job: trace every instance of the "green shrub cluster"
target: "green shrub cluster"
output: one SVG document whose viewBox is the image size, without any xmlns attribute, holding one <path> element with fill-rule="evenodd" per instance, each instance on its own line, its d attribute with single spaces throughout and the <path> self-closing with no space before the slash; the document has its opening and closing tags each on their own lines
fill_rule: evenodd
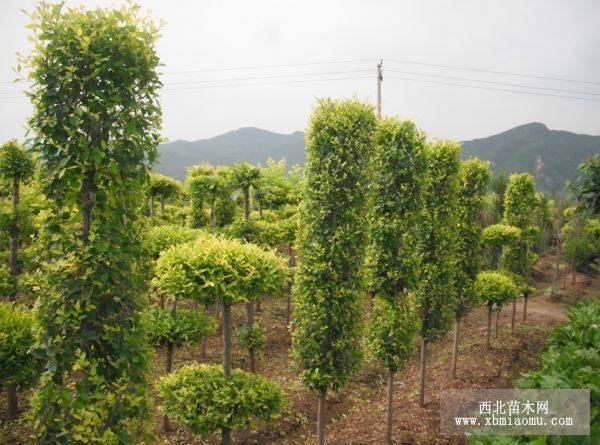
<svg viewBox="0 0 600 445">
<path fill-rule="evenodd" d="M 163 412 L 174 421 L 189 426 L 196 435 L 202 437 L 223 428 L 233 430 L 260 421 L 270 421 L 277 418 L 284 403 L 283 392 L 277 384 L 261 376 L 243 371 L 235 368 L 229 377 L 224 376 L 222 365 L 193 364 L 184 367 L 160 379 L 157 384 L 158 391 L 163 400 L 162 405 Z"/>
<path fill-rule="evenodd" d="M 241 347 L 246 348 L 252 348 L 256 350 L 261 349 L 264 345 L 266 341 L 266 337 L 264 332 L 260 326 L 256 322 L 252 325 L 246 324 L 239 327 L 237 331 L 238 342 Z"/>
<path fill-rule="evenodd" d="M 188 344 L 193 344 L 198 343 L 207 337 L 215 334 L 216 330 L 216 324 L 213 318 L 201 311 L 197 310 L 178 309 L 175 315 L 171 310 L 161 309 L 157 307 L 153 307 L 146 310 L 142 315 L 142 321 L 149 343 L 156 346 L 164 346 L 169 342 L 178 347 Z"/>
<path fill-rule="evenodd" d="M 492 271 L 483 271 L 478 274 L 474 284 L 474 292 L 478 297 L 479 301 L 498 306 L 503 306 L 507 302 L 516 298 L 518 290 L 516 285 L 510 277 L 500 272 Z"/>
</svg>

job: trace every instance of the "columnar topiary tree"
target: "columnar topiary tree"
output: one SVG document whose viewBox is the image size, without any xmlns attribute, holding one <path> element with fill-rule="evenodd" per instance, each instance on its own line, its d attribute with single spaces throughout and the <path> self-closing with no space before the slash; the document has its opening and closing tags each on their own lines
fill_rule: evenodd
<svg viewBox="0 0 600 445">
<path fill-rule="evenodd" d="M 34 134 L 33 147 L 39 153 L 44 191 L 52 208 L 43 230 L 49 259 L 44 266 L 48 284 L 38 302 L 42 334 L 39 349 L 46 363 L 40 386 L 32 400 L 36 443 L 140 443 L 147 433 L 148 413 L 146 379 L 149 352 L 140 327 L 140 314 L 149 271 L 141 245 L 140 226 L 136 220 L 148 175 L 148 164 L 156 159 L 161 113 L 157 100 L 160 82 L 157 70 L 159 62 L 154 46 L 159 33 L 155 25 L 135 7 L 86 10 L 82 7 L 68 8 L 43 3 L 32 15 L 34 34 L 33 53 L 24 61 L 31 69 L 31 97 L 34 112 L 29 122 Z"/>
<path fill-rule="evenodd" d="M 9 231 L 10 235 L 9 269 L 12 283 L 11 299 L 16 299 L 17 286 L 18 266 L 19 230 L 19 214 L 20 186 L 22 182 L 28 181 L 33 174 L 34 170 L 34 162 L 22 146 L 18 144 L 16 140 L 11 140 L 0 147 L 0 178 L 10 183 L 12 190 L 12 212 Z"/>
<path fill-rule="evenodd" d="M 494 271 L 483 271 L 478 274 L 474 284 L 474 293 L 480 301 L 485 302 L 488 308 L 487 331 L 487 341 L 486 339 L 487 348 L 491 349 L 491 329 L 492 311 L 494 305 L 500 307 L 507 302 L 517 297 L 517 288 L 513 281 L 510 277 L 500 272 Z"/>
<path fill-rule="evenodd" d="M 448 141 L 439 141 L 430 147 L 427 153 L 428 169 L 427 185 L 424 191 L 424 207 L 420 215 L 419 253 L 420 257 L 418 290 L 421 322 L 420 328 L 421 340 L 421 366 L 420 405 L 425 406 L 425 383 L 427 348 L 428 343 L 438 340 L 449 330 L 454 311 L 456 295 L 455 284 L 455 251 L 456 204 L 458 189 L 458 175 L 460 164 L 458 156 L 461 149 L 460 144 Z"/>
<path fill-rule="evenodd" d="M 280 292 L 284 287 L 287 276 L 287 269 L 283 261 L 274 254 L 252 244 L 224 239 L 207 237 L 173 247 L 162 254 L 157 263 L 157 272 L 156 283 L 166 293 L 173 296 L 177 295 L 199 301 L 220 301 L 223 306 L 223 372 L 228 378 L 231 374 L 231 336 L 232 332 L 231 307 L 234 302 L 247 301 L 260 294 Z M 222 428 L 223 444 L 229 444 L 231 431 L 228 423 L 223 423 Z"/>
<path fill-rule="evenodd" d="M 31 349 L 35 342 L 36 326 L 34 314 L 24 306 L 19 306 L 12 303 L 0 302 L 0 364 L 0 388 L 6 388 L 8 400 L 8 416 L 15 418 L 18 414 L 18 405 L 17 390 L 29 389 L 37 383 L 43 364 L 34 354 Z"/>
<path fill-rule="evenodd" d="M 181 185 L 177 180 L 165 175 L 157 173 L 151 173 L 148 186 L 148 193 L 150 200 L 150 216 L 154 216 L 154 199 L 158 197 L 160 200 L 160 205 L 161 213 L 164 213 L 165 207 L 165 200 L 177 196 L 181 190 Z"/>
<path fill-rule="evenodd" d="M 371 352 L 385 364 L 388 374 L 386 443 L 392 444 L 392 407 L 394 388 L 394 374 L 411 355 L 417 328 L 416 312 L 409 292 L 414 291 L 415 256 L 410 245 L 410 232 L 415 223 L 420 203 L 419 196 L 425 166 L 424 159 L 425 138 L 412 121 L 401 122 L 393 118 L 379 120 L 374 137 L 372 157 L 372 172 L 369 263 L 370 286 L 375 298 L 372 320 L 368 337 Z"/>
<path fill-rule="evenodd" d="M 460 324 L 461 318 L 466 315 L 477 302 L 477 298 L 473 291 L 473 283 L 481 267 L 482 239 L 482 225 L 480 215 L 483 205 L 483 201 L 490 177 L 489 163 L 476 159 L 472 159 L 461 163 L 461 168 L 459 174 L 458 216 L 459 222 L 456 235 L 457 243 L 456 257 L 457 261 L 456 279 L 457 301 L 455 309 L 455 327 L 451 370 L 452 378 L 456 378 L 456 372 Z"/>
<path fill-rule="evenodd" d="M 244 207 L 244 219 L 248 220 L 250 216 L 250 188 L 257 188 L 261 177 L 259 168 L 245 162 L 233 165 L 232 169 L 233 175 L 233 184 L 242 191 Z"/>
<path fill-rule="evenodd" d="M 295 276 L 294 297 L 296 308 L 293 319 L 293 355 L 305 386 L 319 393 L 318 428 L 318 443 L 324 445 L 326 397 L 328 390 L 336 391 L 342 388 L 351 374 L 357 369 L 361 355 L 358 347 L 361 323 L 360 316 L 361 275 L 360 271 L 364 255 L 365 197 L 367 154 L 376 121 L 372 108 L 355 100 L 336 100 L 326 99 L 320 101 L 311 118 L 306 136 L 307 162 L 305 169 L 305 187 L 301 205 L 297 245 L 299 262 Z"/>
<path fill-rule="evenodd" d="M 529 275 L 531 264 L 531 250 L 535 229 L 532 225 L 536 208 L 539 204 L 535 189 L 535 179 L 528 173 L 512 174 L 509 178 L 504 200 L 504 223 L 521 229 L 521 237 L 517 242 L 505 248 L 503 252 L 502 268 L 507 271 L 521 276 L 526 281 Z M 528 296 L 524 294 L 524 305 L 523 320 L 526 319 L 527 304 Z M 513 311 L 514 313 L 516 306 L 516 300 L 515 298 Z"/>
<path fill-rule="evenodd" d="M 217 205 L 219 201 L 227 199 L 232 187 L 232 170 L 227 167 L 213 167 L 207 164 L 191 167 L 186 182 L 186 188 L 191 196 L 192 212 L 192 226 L 197 227 L 201 225 L 204 215 L 204 204 L 209 204 L 210 214 L 209 220 L 211 231 L 214 231 L 216 224 Z"/>
</svg>

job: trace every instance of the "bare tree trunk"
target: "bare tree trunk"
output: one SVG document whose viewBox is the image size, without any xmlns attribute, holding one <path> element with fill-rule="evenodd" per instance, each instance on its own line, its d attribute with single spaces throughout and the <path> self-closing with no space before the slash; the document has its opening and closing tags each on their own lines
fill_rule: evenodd
<svg viewBox="0 0 600 445">
<path fill-rule="evenodd" d="M 560 274 L 561 248 L 562 250 L 559 231 L 557 231 L 556 238 L 556 253 L 555 272 L 553 280 L 552 292 L 553 296 L 557 295 L 559 290 Z"/>
<path fill-rule="evenodd" d="M 250 212 L 250 203 L 249 188 L 247 187 L 246 189 L 245 187 L 243 191 L 244 195 L 244 220 L 247 221 L 249 220 Z"/>
<path fill-rule="evenodd" d="M 393 407 L 394 385 L 394 373 L 391 367 L 388 368 L 387 389 L 387 410 L 386 433 L 386 444 L 391 445 L 392 443 L 392 435 L 393 413 Z"/>
<path fill-rule="evenodd" d="M 160 296 L 160 305 L 161 309 L 163 309 L 164 311 L 165 305 L 165 297 L 162 293 Z"/>
<path fill-rule="evenodd" d="M 455 321 L 454 337 L 453 346 L 453 350 L 451 370 L 451 375 L 453 379 L 456 378 L 457 360 L 458 355 L 459 333 L 460 324 L 461 318 L 458 316 L 456 316 Z"/>
<path fill-rule="evenodd" d="M 252 328 L 254 324 L 254 300 L 249 300 L 246 304 L 246 320 L 248 327 Z M 248 368 L 250 372 L 254 373 L 256 372 L 255 365 L 255 352 L 253 347 L 248 347 Z"/>
<path fill-rule="evenodd" d="M 492 304 L 488 302 L 488 309 L 487 330 L 487 340 L 486 344 L 488 350 L 491 349 L 491 333 L 492 313 Z"/>
<path fill-rule="evenodd" d="M 526 293 L 524 296 L 524 300 L 523 317 L 523 321 L 526 321 L 527 311 L 528 296 Z"/>
<path fill-rule="evenodd" d="M 287 294 L 286 305 L 286 326 L 288 326 L 290 325 L 291 317 L 291 293 L 289 293 Z"/>
<path fill-rule="evenodd" d="M 215 228 L 215 201 L 214 199 L 211 203 L 210 212 L 210 229 L 211 233 L 213 233 Z"/>
<path fill-rule="evenodd" d="M 325 445 L 325 438 L 326 416 L 326 390 L 319 391 L 318 412 L 317 429 L 318 445 Z"/>
<path fill-rule="evenodd" d="M 516 315 L 516 303 L 517 305 L 516 298 L 515 298 L 512 303 L 512 308 L 511 327 L 511 334 L 514 334 L 515 323 Z"/>
<path fill-rule="evenodd" d="M 15 287 L 11 293 L 10 297 L 11 301 L 15 301 L 17 298 L 17 292 L 18 262 L 18 248 L 19 228 L 18 223 L 19 215 L 18 215 L 20 195 L 20 190 L 19 179 L 15 178 L 13 182 L 13 193 L 12 200 L 13 212 L 10 230 L 10 242 L 9 265 L 9 271 L 14 281 Z"/>
<path fill-rule="evenodd" d="M 18 404 L 17 389 L 16 385 L 8 385 L 7 389 L 8 407 L 8 414 L 9 418 L 13 419 L 18 416 Z"/>
<path fill-rule="evenodd" d="M 231 352 L 231 332 L 232 328 L 231 315 L 231 305 L 225 302 L 223 306 L 223 371 L 225 376 L 228 377 L 231 375 L 231 365 L 232 361 Z M 231 430 L 227 428 L 222 428 L 222 445 L 231 445 Z"/>
<path fill-rule="evenodd" d="M 258 313 L 262 312 L 261 305 L 261 300 L 259 297 L 257 300 L 256 298 L 255 308 L 255 312 Z"/>
<path fill-rule="evenodd" d="M 501 308 L 499 305 L 496 310 L 495 330 L 495 337 L 497 338 L 499 334 L 499 318 L 501 310 Z"/>
<path fill-rule="evenodd" d="M 421 358 L 420 381 L 420 397 L 419 399 L 420 405 L 422 408 L 425 404 L 425 387 L 426 367 L 427 343 L 425 339 L 422 338 L 421 343 Z"/>
</svg>

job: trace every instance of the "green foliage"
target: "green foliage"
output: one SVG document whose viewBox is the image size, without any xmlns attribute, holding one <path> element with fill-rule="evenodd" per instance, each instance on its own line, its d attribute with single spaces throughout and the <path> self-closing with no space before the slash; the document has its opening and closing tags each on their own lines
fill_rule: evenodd
<svg viewBox="0 0 600 445">
<path fill-rule="evenodd" d="M 174 246 L 162 253 L 157 262 L 155 285 L 167 295 L 184 297 L 203 303 L 221 301 L 226 304 L 258 298 L 266 294 L 280 294 L 284 288 L 288 272 L 284 261 L 272 253 L 252 244 L 206 236 L 187 243 Z"/>
<path fill-rule="evenodd" d="M 148 429 L 147 387 L 148 351 L 140 325 L 140 310 L 143 306 L 149 267 L 147 256 L 141 247 L 140 225 L 136 217 L 143 198 L 143 188 L 148 180 L 148 164 L 156 160 L 161 114 L 158 102 L 158 91 L 161 85 L 157 70 L 160 63 L 154 47 L 159 31 L 146 15 L 139 14 L 139 7 L 127 5 L 120 8 L 86 10 L 82 7 L 69 8 L 43 2 L 32 15 L 33 47 L 31 55 L 22 62 L 30 68 L 30 95 L 34 111 L 29 123 L 33 134 L 33 149 L 38 152 L 42 171 L 42 188 L 49 200 L 49 210 L 41 233 L 48 262 L 41 265 L 47 273 L 47 286 L 38 303 L 42 335 L 38 346 L 46 364 L 40 387 L 32 399 L 34 440 L 39 443 L 139 443 L 145 439 Z"/>
<path fill-rule="evenodd" d="M 600 215 L 600 154 L 597 154 L 589 159 L 581 163 L 579 167 L 581 174 L 578 180 L 578 184 L 574 189 L 578 200 L 582 207 L 590 213 L 594 215 Z"/>
<path fill-rule="evenodd" d="M 481 267 L 482 233 L 481 222 L 479 216 L 483 206 L 484 195 L 490 179 L 489 163 L 476 159 L 472 159 L 461 163 L 459 175 L 458 215 L 457 246 L 456 256 L 457 262 L 456 280 L 457 294 L 456 316 L 464 316 L 473 306 L 478 301 L 473 292 L 473 283 Z"/>
<path fill-rule="evenodd" d="M 340 389 L 358 366 L 361 354 L 358 344 L 361 331 L 360 299 L 361 293 L 361 269 L 364 254 L 365 196 L 367 156 L 376 122 L 372 107 L 353 100 L 339 101 L 327 99 L 320 101 L 311 118 L 306 138 L 308 160 L 306 165 L 303 198 L 301 205 L 297 246 L 299 262 L 296 271 L 293 294 L 296 306 L 293 323 L 293 355 L 296 365 L 300 368 L 302 380 L 310 389 L 322 391 Z"/>
<path fill-rule="evenodd" d="M 454 231 L 457 223 L 457 200 L 459 189 L 458 175 L 460 168 L 459 153 L 461 149 L 460 144 L 448 141 L 440 141 L 429 148 L 427 153 L 428 167 L 428 179 L 424 194 L 424 207 L 420 215 L 419 254 L 420 258 L 418 291 L 421 317 L 421 335 L 427 341 L 434 341 L 440 338 L 448 329 L 453 318 L 456 301 L 455 276 L 456 272 L 455 262 L 456 244 Z"/>
<path fill-rule="evenodd" d="M 520 242 L 522 235 L 522 231 L 515 227 L 503 224 L 495 224 L 487 227 L 483 230 L 482 237 L 482 241 L 487 250 L 488 266 L 492 269 L 501 269 L 501 257 L 504 248 L 515 245 Z M 504 257 L 509 259 L 510 256 Z"/>
<path fill-rule="evenodd" d="M 156 346 L 164 346 L 169 342 L 178 347 L 189 344 L 197 344 L 207 337 L 215 334 L 216 330 L 216 324 L 213 318 L 201 311 L 195 310 L 178 309 L 175 315 L 172 310 L 161 309 L 157 307 L 146 309 L 142 316 L 142 321 L 149 343 Z"/>
<path fill-rule="evenodd" d="M 9 385 L 16 385 L 19 390 L 29 389 L 36 384 L 42 369 L 42 362 L 30 351 L 35 341 L 37 326 L 33 312 L 25 307 L 0 301 L 0 364 L 0 388 L 4 388 Z"/>
<path fill-rule="evenodd" d="M 418 315 L 415 309 L 415 302 L 406 296 L 400 304 L 381 297 L 375 297 L 372 322 L 369 326 L 367 336 L 367 346 L 372 356 L 383 361 L 388 368 L 395 372 L 400 369 L 413 354 L 415 347 L 414 339 L 418 329 Z"/>
<path fill-rule="evenodd" d="M 219 221 L 217 207 L 222 206 L 221 202 L 231 201 L 229 196 L 232 191 L 233 174 L 231 169 L 226 167 L 214 167 L 207 164 L 190 167 L 188 179 L 186 181 L 186 189 L 191 197 L 192 212 L 191 224 L 194 228 L 205 224 L 204 205 L 208 204 L 209 208 L 213 210 L 215 219 Z"/>
<path fill-rule="evenodd" d="M 11 296 L 15 294 L 16 285 L 14 277 L 10 273 L 8 266 L 6 265 L 8 262 L 5 264 L 0 264 L 0 297 L 6 297 Z"/>
<path fill-rule="evenodd" d="M 177 196 L 182 190 L 181 184 L 176 180 L 163 174 L 155 173 L 151 173 L 148 185 L 147 186 L 147 192 L 149 196 L 158 197 L 165 199 L 171 198 Z"/>
<path fill-rule="evenodd" d="M 145 242 L 148 250 L 154 259 L 158 259 L 160 253 L 175 245 L 184 243 L 193 240 L 199 236 L 201 236 L 203 232 L 185 227 L 169 225 L 168 225 L 150 227 L 145 233 Z"/>
<path fill-rule="evenodd" d="M 256 201 L 260 201 L 263 208 L 273 209 L 277 209 L 285 205 L 298 203 L 299 199 L 300 189 L 301 169 L 297 166 L 290 170 L 284 160 L 277 162 L 269 158 L 266 167 L 260 169 L 260 174 L 261 178 L 259 188 L 255 190 L 253 198 Z"/>
<path fill-rule="evenodd" d="M 189 426 L 195 435 L 202 437 L 223 428 L 234 430 L 259 421 L 270 421 L 278 417 L 284 402 L 283 392 L 277 384 L 261 376 L 234 369 L 230 377 L 224 377 L 221 365 L 194 364 L 185 366 L 175 372 L 161 378 L 157 384 L 157 389 L 163 400 L 162 409 L 167 416 L 178 423 Z"/>
<path fill-rule="evenodd" d="M 495 305 L 499 307 L 516 298 L 518 294 L 517 286 L 509 276 L 500 272 L 494 271 L 483 271 L 478 274 L 473 287 L 474 293 L 479 301 L 487 303 L 489 305 Z"/>
<path fill-rule="evenodd" d="M 260 350 L 264 345 L 266 341 L 266 337 L 264 332 L 260 326 L 256 322 L 251 326 L 247 324 L 242 325 L 237 331 L 238 342 L 241 347 L 246 348 L 252 348 L 255 350 Z"/>
<path fill-rule="evenodd" d="M 597 371 L 600 367 L 600 299 L 594 299 L 569 309 L 569 322 L 556 327 L 550 335 L 541 357 L 541 365 L 539 369 L 523 374 L 523 378 L 516 382 L 516 387 L 523 389 L 590 389 L 590 436 L 514 436 L 506 437 L 506 444 L 541 444 L 562 445 L 573 444 L 590 445 L 598 443 L 600 436 L 600 376 Z M 486 436 L 480 437 L 472 436 L 468 443 L 480 445 L 496 444 L 498 436 Z"/>
<path fill-rule="evenodd" d="M 15 140 L 10 140 L 0 147 L 0 178 L 11 181 L 15 180 L 20 181 L 26 181 L 33 175 L 35 166 L 34 162 L 21 145 Z"/>
<path fill-rule="evenodd" d="M 374 145 L 372 165 L 372 185 L 371 189 L 372 211 L 370 218 L 370 246 L 368 253 L 370 288 L 376 298 L 368 339 L 372 354 L 382 360 L 388 368 L 396 371 L 409 356 L 412 349 L 413 337 L 416 333 L 416 314 L 407 292 L 414 287 L 416 264 L 414 250 L 410 243 L 419 205 L 419 194 L 422 185 L 425 163 L 424 155 L 425 138 L 412 121 L 400 122 L 396 119 L 388 118 L 379 121 L 374 137 Z"/>
<path fill-rule="evenodd" d="M 257 167 L 250 164 L 246 162 L 235 164 L 232 167 L 233 178 L 233 182 L 235 186 L 243 190 L 258 186 L 259 182 L 261 178 L 261 170 Z"/>
</svg>

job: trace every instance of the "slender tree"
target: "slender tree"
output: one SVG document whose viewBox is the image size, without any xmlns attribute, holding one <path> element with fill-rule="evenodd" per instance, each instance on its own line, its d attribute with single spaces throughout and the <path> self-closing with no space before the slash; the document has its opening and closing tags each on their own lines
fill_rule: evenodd
<svg viewBox="0 0 600 445">
<path fill-rule="evenodd" d="M 455 325 L 451 371 L 452 379 L 456 377 L 460 324 L 461 320 L 478 301 L 473 289 L 473 283 L 481 267 L 482 241 L 482 224 L 480 216 L 483 205 L 484 197 L 490 178 L 489 163 L 476 159 L 472 159 L 461 163 L 459 178 L 458 213 L 459 223 L 457 229 L 457 248 L 456 252 L 457 266 L 456 274 L 457 296 L 457 303 L 455 309 Z"/>
<path fill-rule="evenodd" d="M 177 196 L 181 191 L 181 184 L 176 180 L 163 174 L 155 173 L 151 173 L 148 186 L 148 192 L 150 200 L 150 216 L 154 216 L 154 199 L 159 197 L 161 214 L 164 214 L 166 200 Z"/>
<path fill-rule="evenodd" d="M 19 219 L 20 187 L 22 183 L 28 181 L 33 174 L 34 170 L 34 162 L 22 146 L 18 144 L 16 140 L 11 140 L 0 147 L 0 177 L 12 185 L 12 212 L 10 226 L 10 239 L 9 270 L 11 277 L 13 290 L 11 294 L 11 299 L 16 301 L 18 285 L 17 287 L 19 270 L 18 269 L 19 229 Z M 9 390 L 13 390 L 12 386 Z"/>
<path fill-rule="evenodd" d="M 456 302 L 455 277 L 455 254 L 456 248 L 454 230 L 457 221 L 456 206 L 458 190 L 458 174 L 460 166 L 459 154 L 461 147 L 457 142 L 441 141 L 430 147 L 427 154 L 428 168 L 428 178 L 424 196 L 424 207 L 421 213 L 419 224 L 421 231 L 419 236 L 420 240 L 419 253 L 421 260 L 419 267 L 419 290 L 421 350 L 420 401 L 422 407 L 425 403 L 425 384 L 427 349 L 428 344 L 441 338 L 450 328 Z"/>
<path fill-rule="evenodd" d="M 40 385 L 32 399 L 35 443 L 140 443 L 149 431 L 147 395 L 148 349 L 140 328 L 140 314 L 149 271 L 136 216 L 143 201 L 143 186 L 148 182 L 148 163 L 156 160 L 161 113 L 157 100 L 161 83 L 157 71 L 159 60 L 155 50 L 158 29 L 136 6 L 88 10 L 42 3 L 32 15 L 33 53 L 23 61 L 30 69 L 31 90 L 29 94 L 34 111 L 29 123 L 34 135 L 33 148 L 39 153 L 44 191 L 48 197 L 50 209 L 43 231 L 48 261 L 43 266 L 47 274 L 47 283 L 38 301 L 41 336 L 38 348 L 46 362 Z"/>
<path fill-rule="evenodd" d="M 293 356 L 301 372 L 303 383 L 319 394 L 318 424 L 317 433 L 319 445 L 325 443 L 326 395 L 329 390 L 337 391 L 343 387 L 351 374 L 357 369 L 361 354 L 358 346 L 361 327 L 360 313 L 361 269 L 364 253 L 364 214 L 367 153 L 376 121 L 372 108 L 354 100 L 341 101 L 326 99 L 320 101 L 311 118 L 306 136 L 307 150 L 304 196 L 301 206 L 298 239 L 298 263 L 294 287 L 294 299 L 296 307 L 293 319 Z"/>
<path fill-rule="evenodd" d="M 414 291 L 415 256 L 410 244 L 411 227 L 415 224 L 420 202 L 419 195 L 424 169 L 424 156 L 425 138 L 412 121 L 401 122 L 393 118 L 379 120 L 374 137 L 374 145 L 372 165 L 372 210 L 370 226 L 371 245 L 369 251 L 370 281 L 375 300 L 368 339 L 370 348 L 374 356 L 382 360 L 387 369 L 387 404 L 386 443 L 392 444 L 394 375 L 411 355 L 417 328 L 416 313 L 410 291 Z"/>
</svg>

